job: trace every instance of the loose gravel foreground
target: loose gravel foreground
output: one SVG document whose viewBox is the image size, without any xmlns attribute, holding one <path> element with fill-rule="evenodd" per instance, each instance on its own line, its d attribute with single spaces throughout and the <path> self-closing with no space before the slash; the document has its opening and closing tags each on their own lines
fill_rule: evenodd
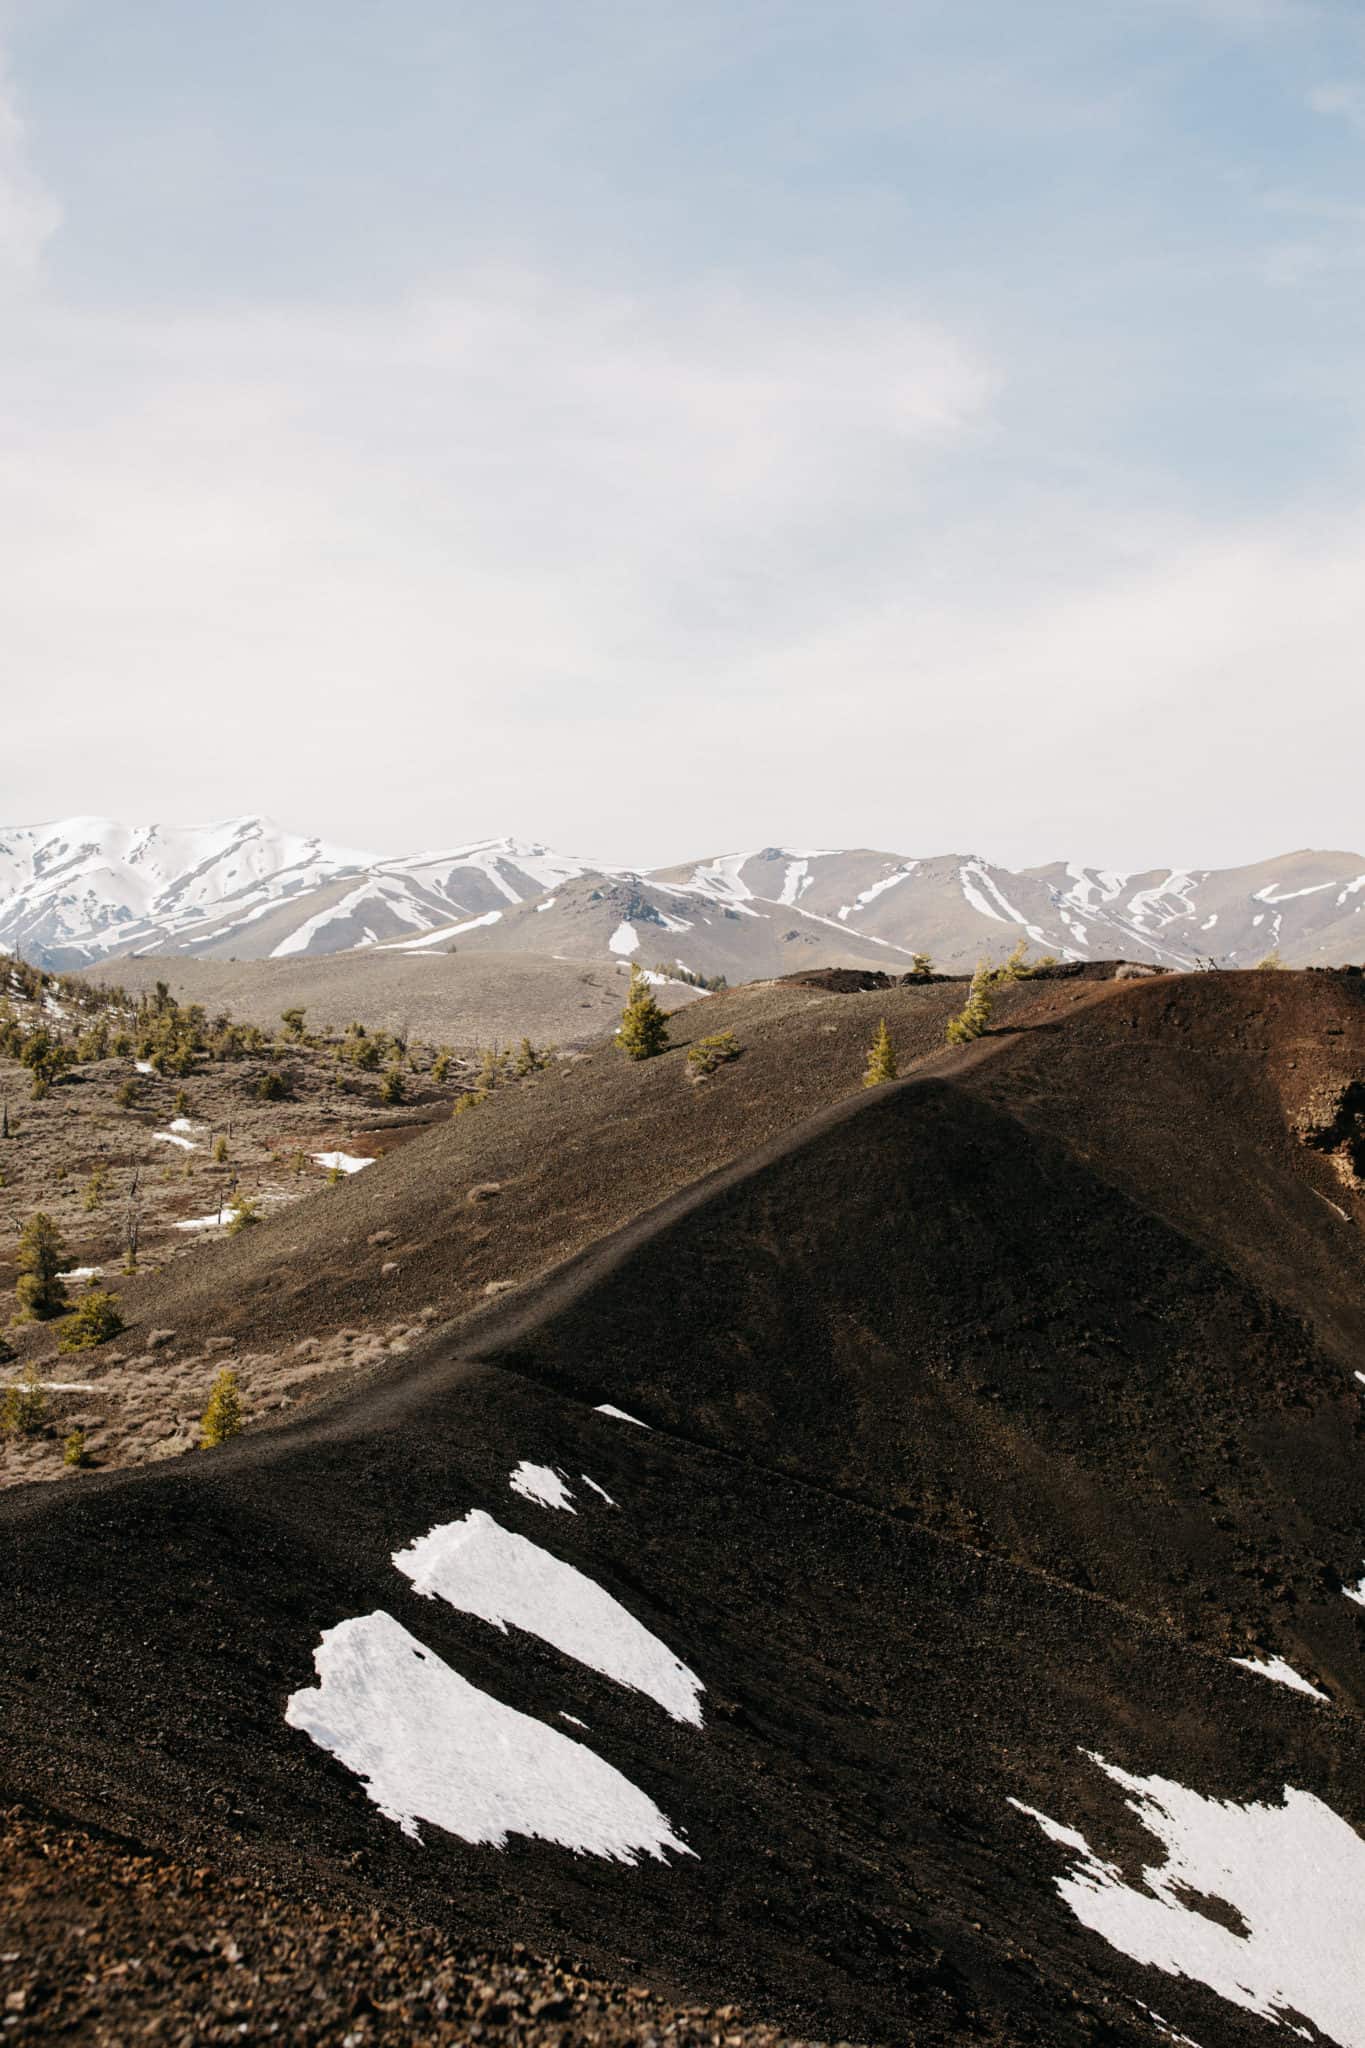
<svg viewBox="0 0 1365 2048">
<path fill-rule="evenodd" d="M 798 2048 L 789 2035 L 745 2020 L 737 2007 L 671 2007 L 644 1987 L 610 1984 L 582 1971 L 568 1958 L 541 1959 L 518 1947 L 504 1957 L 462 1954 L 437 1930 L 299 1904 L 250 1881 L 169 1862 L 14 1809 L 1 1814 L 0 2025 L 6 2042 L 78 2041 L 102 2048 L 149 2040 L 173 2048 L 279 2041 L 315 2048 L 441 2048 L 457 2042 L 543 2044 L 572 2048 L 601 2043 L 678 2044 L 678 2048 Z"/>
</svg>

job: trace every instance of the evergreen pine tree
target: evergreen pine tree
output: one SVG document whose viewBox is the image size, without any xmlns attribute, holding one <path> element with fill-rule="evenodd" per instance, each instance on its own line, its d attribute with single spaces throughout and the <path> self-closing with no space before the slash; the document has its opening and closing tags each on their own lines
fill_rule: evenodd
<svg viewBox="0 0 1365 2048">
<path fill-rule="evenodd" d="M 234 1371 L 224 1367 L 219 1373 L 212 1388 L 210 1398 L 201 1422 L 201 1447 L 218 1447 L 241 1432 L 245 1419 L 237 1378 Z"/>
<path fill-rule="evenodd" d="M 380 1101 L 387 1106 L 401 1105 L 405 1100 L 405 1091 L 402 1070 L 395 1064 L 386 1071 L 380 1090 Z"/>
<path fill-rule="evenodd" d="M 917 952 L 912 954 L 911 967 L 909 971 L 910 975 L 917 979 L 926 979 L 933 973 L 933 965 L 931 957 L 925 953 Z"/>
<path fill-rule="evenodd" d="M 946 1035 L 949 1044 L 962 1044 L 971 1042 L 983 1034 L 988 1027 L 994 1001 L 992 992 L 995 976 L 985 962 L 979 962 L 971 981 L 968 997 L 962 1011 L 948 1023 Z"/>
<path fill-rule="evenodd" d="M 895 1053 L 885 1018 L 880 1020 L 876 1036 L 868 1052 L 864 1086 L 871 1087 L 894 1080 L 899 1076 Z"/>
<path fill-rule="evenodd" d="M 125 1328 L 119 1309 L 118 1297 L 113 1293 L 91 1287 L 81 1296 L 72 1315 L 63 1328 L 59 1344 L 60 1351 L 67 1352 L 94 1347 L 110 1340 Z"/>
<path fill-rule="evenodd" d="M 655 1000 L 651 986 L 638 967 L 632 966 L 630 991 L 615 1038 L 618 1045 L 633 1059 L 642 1060 L 662 1053 L 669 1045 L 667 1018 Z"/>
<path fill-rule="evenodd" d="M 20 1277 L 16 1288 L 21 1320 L 48 1320 L 62 1313 L 68 1304 L 59 1271 L 68 1257 L 58 1227 L 46 1213 L 38 1212 L 26 1224 L 20 1236 L 17 1259 Z"/>
</svg>

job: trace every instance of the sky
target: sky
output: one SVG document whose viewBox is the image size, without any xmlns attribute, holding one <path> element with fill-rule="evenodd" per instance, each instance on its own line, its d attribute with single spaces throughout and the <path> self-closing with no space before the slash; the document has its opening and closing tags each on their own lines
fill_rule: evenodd
<svg viewBox="0 0 1365 2048">
<path fill-rule="evenodd" d="M 21 824 L 75 813 L 188 822 L 263 810 L 293 828 L 393 854 L 505 832 L 639 867 L 762 843 L 975 852 L 1018 867 L 1064 857 L 1124 869 L 1230 865 L 1305 845 L 1365 851 L 1359 772 L 1365 745 L 1365 11 L 1356 0 L 559 0 L 0 0 L 0 821 Z"/>
</svg>

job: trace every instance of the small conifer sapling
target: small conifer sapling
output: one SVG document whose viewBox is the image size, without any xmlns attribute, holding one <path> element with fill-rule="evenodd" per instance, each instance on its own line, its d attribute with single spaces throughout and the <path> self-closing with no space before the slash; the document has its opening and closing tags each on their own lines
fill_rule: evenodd
<svg viewBox="0 0 1365 2048">
<path fill-rule="evenodd" d="M 898 1078 L 898 1068 L 894 1049 L 885 1018 L 879 1021 L 878 1031 L 868 1052 L 866 1069 L 863 1079 L 863 1086 L 874 1087 Z"/>
<path fill-rule="evenodd" d="M 650 983 L 637 967 L 632 966 L 630 990 L 615 1037 L 617 1045 L 633 1059 L 642 1060 L 658 1055 L 668 1048 L 669 1039 L 666 1015 L 655 1000 Z"/>
<path fill-rule="evenodd" d="M 212 1387 L 209 1401 L 201 1421 L 201 1446 L 208 1448 L 217 1447 L 240 1433 L 246 1421 L 236 1373 L 225 1367 L 219 1373 Z"/>
<path fill-rule="evenodd" d="M 49 1320 L 65 1311 L 68 1303 L 59 1273 L 67 1260 L 67 1253 L 57 1226 L 45 1212 L 37 1212 L 25 1226 L 20 1236 L 17 1259 L 20 1276 L 16 1288 L 20 1320 Z"/>
</svg>

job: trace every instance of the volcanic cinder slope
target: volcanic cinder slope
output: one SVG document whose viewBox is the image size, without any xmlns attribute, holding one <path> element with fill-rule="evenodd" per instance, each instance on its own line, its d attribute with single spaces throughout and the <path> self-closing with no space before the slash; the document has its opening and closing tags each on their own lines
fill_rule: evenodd
<svg viewBox="0 0 1365 2048">
<path fill-rule="evenodd" d="M 1349 2048 L 1365 2042 L 1365 1789 L 1362 1435 L 1362 978 L 1327 973 L 1023 983 L 975 1047 L 936 1052 L 947 990 L 740 992 L 692 1006 L 679 1032 L 749 1013 L 748 1051 L 695 1090 L 682 1079 L 682 1047 L 635 1070 L 587 1060 L 578 1097 L 509 1095 L 336 1191 L 357 1247 L 391 1195 L 420 1278 L 434 1286 L 448 1245 L 450 1322 L 375 1382 L 215 1453 L 6 1496 L 0 1791 L 313 1901 L 433 1923 L 481 1947 L 523 1939 L 688 1998 L 732 1998 L 787 2024 L 863 2040 L 1253 2044 L 1299 2029 Z M 262 1326 L 311 1309 L 307 1214 L 322 1198 L 200 1264 L 201 1297 Z M 455 1284 L 469 1259 L 470 1186 L 498 1150 L 525 1175 L 522 1221 L 502 1224 L 515 1291 L 489 1306 Z M 816 1048 L 862 1041 L 883 1011 L 908 1056 L 900 1082 L 830 1099 Z M 542 1109 L 566 1215 L 529 1226 Z M 650 1127 L 669 1167 L 617 1186 Z M 267 1304 L 270 1234 L 284 1280 Z"/>
</svg>

